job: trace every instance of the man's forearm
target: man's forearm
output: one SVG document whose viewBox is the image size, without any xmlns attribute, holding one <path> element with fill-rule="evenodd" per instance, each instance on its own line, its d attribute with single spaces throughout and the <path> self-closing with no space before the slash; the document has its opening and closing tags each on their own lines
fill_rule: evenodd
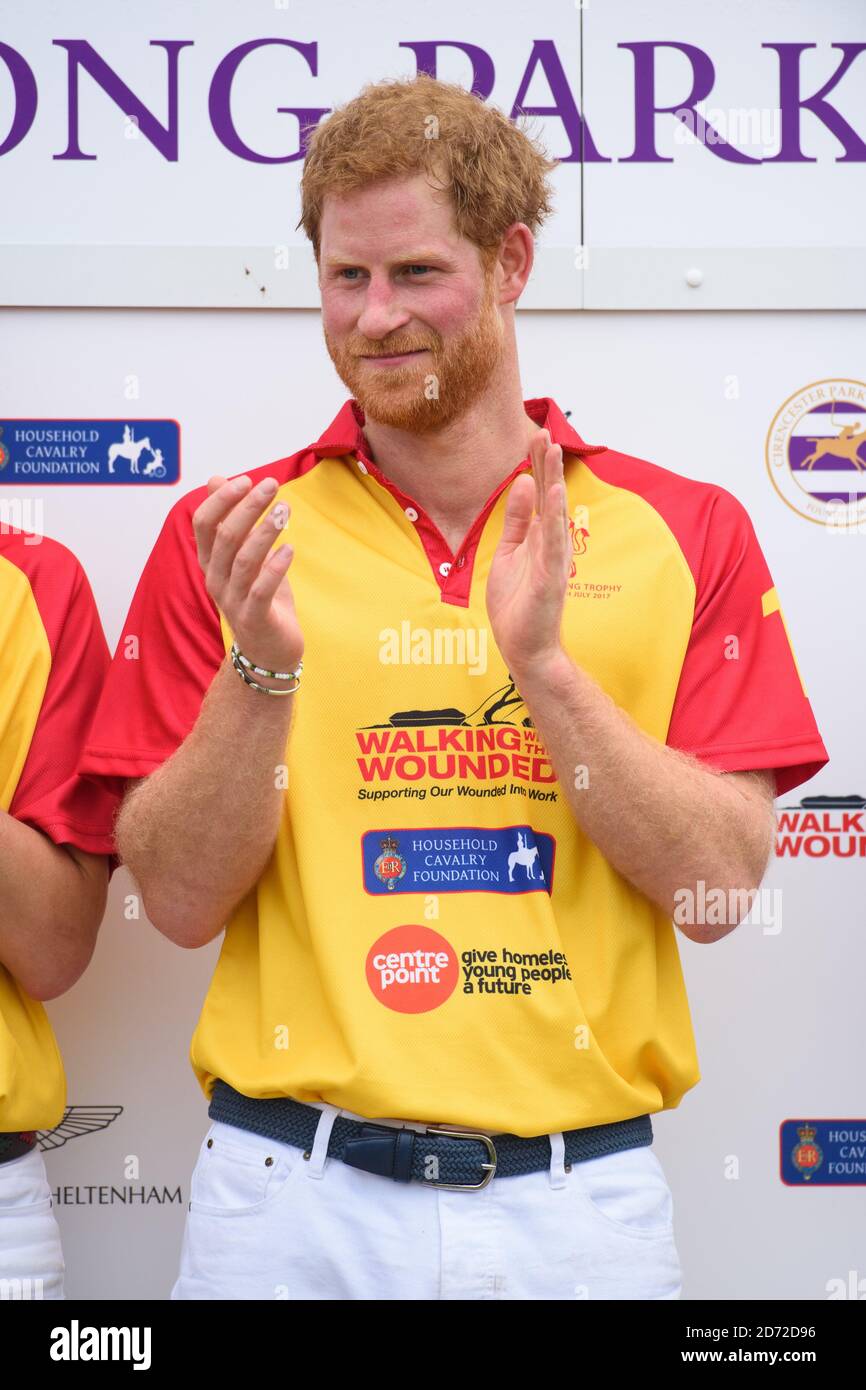
<svg viewBox="0 0 866 1390">
<path fill-rule="evenodd" d="M 82 973 L 91 958 L 105 902 L 105 884 L 87 877 L 71 854 L 34 827 L 0 811 L 0 961 L 33 999 L 50 999 L 66 991 Z"/>
<path fill-rule="evenodd" d="M 751 890 L 761 881 L 772 844 L 773 828 L 771 808 L 763 808 L 729 780 L 645 734 L 586 673 L 563 652 L 523 673 L 512 672 L 580 827 L 620 874 L 672 916 L 677 893 L 702 881 L 710 888 Z"/>
<path fill-rule="evenodd" d="M 278 774 L 284 764 L 295 694 L 269 697 L 245 684 L 226 657 L 207 692 L 194 728 L 171 757 L 127 796 L 117 821 L 117 843 L 120 854 L 139 884 L 148 916 L 162 933 L 186 948 L 204 945 L 223 928 L 235 907 L 257 882 L 272 852 L 282 811 L 284 781 Z"/>
</svg>

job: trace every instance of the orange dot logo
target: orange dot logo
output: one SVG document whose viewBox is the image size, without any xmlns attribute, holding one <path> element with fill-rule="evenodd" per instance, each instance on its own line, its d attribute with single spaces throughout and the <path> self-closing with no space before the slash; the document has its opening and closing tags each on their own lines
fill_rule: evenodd
<svg viewBox="0 0 866 1390">
<path fill-rule="evenodd" d="M 442 1005 L 452 994 L 458 980 L 458 963 L 456 954 L 449 942 L 437 932 L 423 925 L 405 925 L 390 930 L 374 943 L 367 956 L 366 973 L 370 989 L 380 1002 L 395 1011 L 414 1014 L 428 1012 Z"/>
</svg>

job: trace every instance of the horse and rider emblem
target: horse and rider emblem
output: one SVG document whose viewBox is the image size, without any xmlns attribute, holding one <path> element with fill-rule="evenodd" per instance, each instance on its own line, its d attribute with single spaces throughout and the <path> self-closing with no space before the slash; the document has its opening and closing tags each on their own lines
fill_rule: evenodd
<svg viewBox="0 0 866 1390">
<path fill-rule="evenodd" d="M 518 835 L 518 848 L 508 855 L 508 871 L 509 883 L 514 881 L 514 872 L 515 866 L 524 869 L 528 879 L 534 881 L 536 877 L 535 871 L 538 858 L 538 845 L 529 846 L 525 835 L 519 830 Z M 538 867 L 540 879 L 544 881 L 544 874 L 539 863 Z"/>
<path fill-rule="evenodd" d="M 134 436 L 134 429 L 128 424 L 124 424 L 123 440 L 111 444 L 108 450 L 108 474 L 115 474 L 115 461 L 120 458 L 128 461 L 130 474 L 144 477 L 163 478 L 167 473 L 161 449 L 153 447 L 148 436 L 137 441 Z M 150 459 L 139 469 L 139 461 L 143 453 L 150 453 Z"/>
</svg>

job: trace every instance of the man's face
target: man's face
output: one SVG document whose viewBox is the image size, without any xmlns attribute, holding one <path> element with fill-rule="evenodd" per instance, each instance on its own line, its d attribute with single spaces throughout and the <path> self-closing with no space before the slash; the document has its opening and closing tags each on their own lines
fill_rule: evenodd
<svg viewBox="0 0 866 1390">
<path fill-rule="evenodd" d="M 484 275 L 478 248 L 456 231 L 449 194 L 432 189 L 424 175 L 381 182 L 343 197 L 325 197 L 320 232 L 320 284 L 325 344 L 339 376 L 369 418 L 416 435 L 437 430 L 457 419 L 485 390 L 504 351 L 503 324 L 496 302 L 494 274 Z"/>
</svg>

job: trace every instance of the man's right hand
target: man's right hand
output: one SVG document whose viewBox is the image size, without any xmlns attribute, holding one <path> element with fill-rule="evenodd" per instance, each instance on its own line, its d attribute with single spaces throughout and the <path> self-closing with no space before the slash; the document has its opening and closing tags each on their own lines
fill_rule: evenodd
<svg viewBox="0 0 866 1390">
<path fill-rule="evenodd" d="M 276 671 L 294 671 L 302 656 L 304 643 L 286 574 L 295 552 L 290 544 L 271 552 L 276 533 L 284 528 L 290 509 L 285 502 L 272 509 L 259 525 L 255 524 L 272 501 L 278 486 L 275 479 L 263 479 L 253 490 L 248 474 L 230 480 L 216 474 L 208 480 L 209 497 L 195 510 L 192 519 L 199 561 L 204 571 L 207 591 L 225 617 L 241 652 L 255 664 Z"/>
</svg>

